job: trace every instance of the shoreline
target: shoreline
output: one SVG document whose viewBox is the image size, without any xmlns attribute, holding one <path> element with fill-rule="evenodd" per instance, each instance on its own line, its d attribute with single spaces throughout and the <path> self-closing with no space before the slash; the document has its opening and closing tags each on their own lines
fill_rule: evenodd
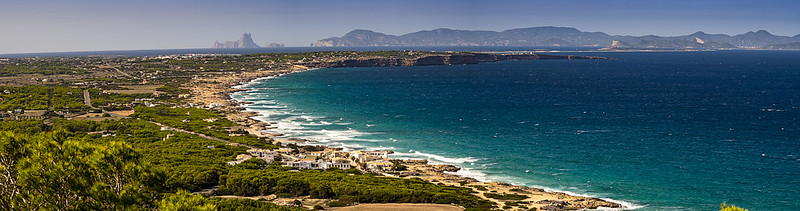
<svg viewBox="0 0 800 211">
<path fill-rule="evenodd" d="M 405 178 L 419 178 L 430 182 L 471 188 L 478 197 L 495 202 L 501 207 L 508 201 L 485 197 L 485 193 L 504 194 L 516 194 L 529 196 L 523 200 L 530 207 L 558 209 L 587 209 L 620 210 L 636 209 L 643 207 L 631 203 L 612 199 L 600 198 L 558 190 L 523 186 L 495 181 L 481 181 L 477 179 L 457 174 L 462 168 L 453 165 L 429 163 L 427 158 L 425 164 L 405 163 L 410 168 L 424 173 L 419 175 L 411 176 Z M 318 69 L 299 65 L 290 65 L 285 69 L 263 70 L 227 75 L 223 77 L 213 77 L 199 80 L 213 83 L 199 83 L 193 82 L 190 86 L 193 94 L 190 100 L 194 103 L 205 104 L 216 103 L 220 106 L 211 109 L 223 111 L 226 117 L 235 123 L 248 127 L 247 132 L 260 137 L 279 138 L 275 140 L 283 143 L 287 141 L 283 134 L 265 133 L 260 132 L 266 129 L 275 127 L 275 122 L 261 121 L 252 117 L 263 116 L 257 112 L 247 110 L 240 106 L 249 102 L 232 98 L 232 93 L 247 91 L 244 85 L 288 74 Z M 315 145 L 313 140 L 305 145 Z"/>
</svg>

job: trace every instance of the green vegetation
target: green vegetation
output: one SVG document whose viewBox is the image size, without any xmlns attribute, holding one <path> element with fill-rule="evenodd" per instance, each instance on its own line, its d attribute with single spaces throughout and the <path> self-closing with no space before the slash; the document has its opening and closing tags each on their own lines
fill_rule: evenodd
<svg viewBox="0 0 800 211">
<path fill-rule="evenodd" d="M 261 211 L 265 210 L 278 211 L 295 211 L 306 210 L 301 208 L 295 207 L 286 207 L 277 205 L 270 203 L 247 199 L 233 199 L 217 198 L 213 198 L 209 200 L 216 206 L 219 211 Z"/>
<path fill-rule="evenodd" d="M 232 194 L 242 196 L 267 195 L 274 194 L 287 197 L 302 196 L 309 196 L 313 198 L 334 198 L 345 204 L 352 202 L 367 203 L 422 203 L 457 204 L 469 208 L 490 209 L 494 203 L 479 198 L 469 193 L 472 189 L 435 184 L 418 179 L 406 179 L 379 177 L 370 174 L 358 175 L 348 175 L 345 171 L 333 169 L 325 171 L 313 170 L 305 170 L 297 172 L 287 171 L 282 167 L 272 165 L 263 170 L 257 170 L 233 168 L 221 182 L 221 186 L 216 193 L 221 194 Z"/>
<path fill-rule="evenodd" d="M 90 108 L 83 104 L 83 93 L 81 89 L 62 87 L 30 86 L 24 86 L 22 87 L 0 87 L 0 111 L 5 111 L 17 109 L 32 110 L 43 110 L 51 108 L 57 110 L 65 110 L 78 111 Z"/>
<path fill-rule="evenodd" d="M 516 192 L 524 193 L 527 192 L 521 189 L 515 188 L 514 188 L 509 190 L 509 191 Z"/>
<path fill-rule="evenodd" d="M 158 210 L 183 210 L 206 211 L 213 211 L 217 210 L 216 205 L 213 203 L 209 202 L 209 200 L 199 195 L 193 195 L 184 190 L 180 190 L 176 193 L 172 194 L 167 194 L 159 203 Z"/>
<path fill-rule="evenodd" d="M 347 203 L 340 201 L 332 201 L 327 204 L 330 207 L 343 207 L 348 205 Z"/>
<path fill-rule="evenodd" d="M 119 110 L 130 109 L 129 105 L 134 102 L 136 98 L 152 98 L 152 94 L 121 94 L 115 93 L 105 92 L 95 89 L 90 89 L 89 91 L 93 106 L 103 108 L 106 110 Z"/>
<path fill-rule="evenodd" d="M 76 140 L 63 130 L 31 136 L 4 132 L 0 133 L 0 167 L 3 172 L 0 179 L 3 188 L 0 191 L 0 207 L 4 210 L 100 210 L 123 209 L 142 209 L 144 204 L 152 203 L 158 193 L 159 183 L 164 177 L 156 171 L 151 171 L 149 165 L 142 159 L 142 155 L 130 145 L 122 142 L 110 142 L 100 145 Z"/>
<path fill-rule="evenodd" d="M 74 74 L 85 73 L 85 71 L 78 69 L 74 69 L 65 65 L 52 62 L 36 62 L 31 64 L 23 66 L 19 65 L 6 65 L 0 66 L 0 77 L 15 76 L 25 74 L 41 74 L 45 75 L 64 74 Z"/>
<path fill-rule="evenodd" d="M 484 193 L 484 196 L 491 198 L 502 200 L 523 200 L 528 198 L 528 197 L 524 195 L 514 194 L 500 194 L 488 193 Z"/>
<path fill-rule="evenodd" d="M 473 185 L 469 187 L 473 187 L 477 189 L 478 190 L 482 191 L 486 191 L 488 190 L 485 186 L 477 185 Z"/>
<path fill-rule="evenodd" d="M 55 120 L 53 124 L 70 132 L 75 136 L 87 142 L 102 143 L 113 141 L 123 141 L 131 144 L 143 152 L 143 158 L 153 165 L 163 169 L 166 178 L 163 185 L 165 190 L 171 190 L 184 189 L 194 191 L 204 188 L 210 188 L 218 183 L 218 178 L 226 172 L 227 161 L 232 160 L 235 155 L 246 153 L 244 147 L 236 147 L 224 145 L 223 143 L 202 138 L 195 135 L 170 131 L 161 131 L 158 126 L 142 120 L 126 119 L 115 121 L 106 120 L 102 122 L 66 120 Z M 103 132 L 107 134 L 115 134 L 115 136 L 102 137 L 102 133 L 95 132 Z M 206 146 L 216 146 L 212 149 Z"/>
<path fill-rule="evenodd" d="M 158 106 L 156 107 L 136 107 L 136 112 L 130 116 L 142 119 L 161 123 L 169 126 L 199 133 L 218 138 L 252 146 L 268 149 L 278 148 L 277 147 L 264 141 L 259 140 L 256 136 L 250 134 L 241 136 L 230 136 L 230 132 L 225 130 L 236 124 L 224 118 L 220 115 L 210 110 L 193 108 L 171 108 L 164 106 Z"/>
<path fill-rule="evenodd" d="M 3 121 L 0 125 L 0 131 L 4 131 L 9 132 L 20 134 L 34 134 L 49 130 L 50 126 L 43 124 L 43 122 L 39 120 L 20 120 L 18 121 Z"/>
<path fill-rule="evenodd" d="M 739 207 L 737 207 L 733 205 L 728 206 L 726 203 L 722 203 L 720 206 L 720 211 L 748 211 L 748 209 L 744 209 Z"/>
</svg>

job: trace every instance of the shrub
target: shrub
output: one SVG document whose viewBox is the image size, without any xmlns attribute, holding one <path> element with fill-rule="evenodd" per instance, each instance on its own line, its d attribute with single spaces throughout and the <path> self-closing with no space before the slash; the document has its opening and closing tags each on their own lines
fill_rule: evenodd
<svg viewBox="0 0 800 211">
<path fill-rule="evenodd" d="M 520 200 L 527 199 L 528 197 L 528 196 L 516 194 L 498 194 L 488 193 L 484 193 L 484 196 L 491 198 L 502 200 Z"/>
<path fill-rule="evenodd" d="M 728 206 L 726 203 L 722 203 L 720 207 L 721 207 L 720 211 L 749 211 L 746 209 L 742 209 L 744 208 L 737 207 L 733 205 Z"/>
<path fill-rule="evenodd" d="M 331 207 L 342 207 L 347 206 L 347 204 L 343 202 L 339 201 L 332 201 L 328 203 L 328 206 Z"/>
</svg>

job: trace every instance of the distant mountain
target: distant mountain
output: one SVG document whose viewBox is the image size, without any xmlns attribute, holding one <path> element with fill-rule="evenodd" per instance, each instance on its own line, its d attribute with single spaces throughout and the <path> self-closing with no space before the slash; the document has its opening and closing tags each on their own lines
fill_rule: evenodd
<svg viewBox="0 0 800 211">
<path fill-rule="evenodd" d="M 795 42 L 791 43 L 775 45 L 771 45 L 765 46 L 762 48 L 767 49 L 788 50 L 790 49 L 795 50 L 800 49 L 800 42 Z"/>
<path fill-rule="evenodd" d="M 271 43 L 264 47 L 285 47 L 285 45 L 281 43 L 273 43 L 275 42 Z"/>
<path fill-rule="evenodd" d="M 255 44 L 252 38 L 250 33 L 244 33 L 240 39 L 236 41 L 226 41 L 222 43 L 221 44 L 218 40 L 214 43 L 213 48 L 258 48 L 262 47 L 256 44 Z M 270 43 L 270 44 L 265 47 L 284 47 L 284 44 L 276 43 Z"/>
<path fill-rule="evenodd" d="M 315 47 L 352 46 L 588 46 L 620 48 L 620 46 L 614 47 L 612 42 L 617 41 L 619 46 L 624 43 L 624 48 L 659 48 L 682 49 L 686 48 L 697 49 L 742 48 L 759 48 L 763 46 L 784 44 L 794 42 L 800 42 L 800 35 L 792 37 L 775 35 L 763 30 L 733 36 L 722 34 L 710 34 L 700 31 L 689 35 L 669 37 L 651 35 L 645 36 L 631 36 L 611 35 L 600 32 L 584 32 L 574 28 L 546 26 L 505 30 L 501 32 L 490 31 L 456 30 L 443 28 L 416 32 L 398 36 L 385 34 L 361 29 L 352 31 L 341 37 L 335 37 L 319 40 L 311 45 Z"/>
</svg>

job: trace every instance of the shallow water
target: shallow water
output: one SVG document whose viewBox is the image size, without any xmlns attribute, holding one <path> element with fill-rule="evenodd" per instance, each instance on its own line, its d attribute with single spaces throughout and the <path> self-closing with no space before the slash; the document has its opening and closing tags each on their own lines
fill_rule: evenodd
<svg viewBox="0 0 800 211">
<path fill-rule="evenodd" d="M 607 53 L 586 53 L 582 55 L 613 57 L 617 60 L 572 60 L 510 61 L 472 65 L 321 69 L 254 81 L 242 86 L 253 90 L 232 94 L 235 99 L 254 102 L 244 107 L 263 114 L 262 120 L 280 122 L 277 131 L 291 136 L 318 140 L 329 145 L 350 148 L 374 148 L 395 150 L 395 157 L 431 159 L 436 162 L 453 164 L 466 168 L 460 174 L 484 180 L 495 180 L 625 201 L 641 206 L 643 210 L 713 210 L 723 202 L 755 210 L 792 210 L 800 207 L 797 197 L 800 193 L 800 126 L 800 58 L 800 51 L 719 51 L 715 52 Z"/>
</svg>

